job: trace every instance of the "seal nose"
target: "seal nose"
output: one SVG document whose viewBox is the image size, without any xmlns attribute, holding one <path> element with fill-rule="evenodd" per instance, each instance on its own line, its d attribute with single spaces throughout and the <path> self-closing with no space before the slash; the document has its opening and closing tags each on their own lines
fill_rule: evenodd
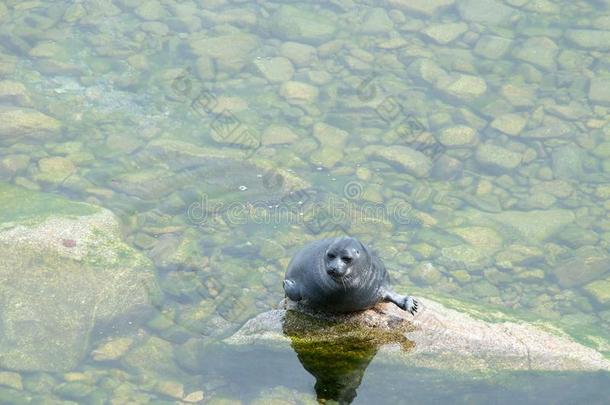
<svg viewBox="0 0 610 405">
<path fill-rule="evenodd" d="M 328 274 L 333 277 L 342 277 L 345 273 L 346 272 L 341 270 L 336 266 L 332 265 L 327 268 L 327 274 Z"/>
</svg>

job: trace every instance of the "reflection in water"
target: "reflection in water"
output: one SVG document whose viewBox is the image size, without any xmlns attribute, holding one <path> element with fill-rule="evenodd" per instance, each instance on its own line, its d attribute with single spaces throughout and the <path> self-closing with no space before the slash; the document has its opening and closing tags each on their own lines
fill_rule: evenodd
<svg viewBox="0 0 610 405">
<path fill-rule="evenodd" d="M 316 378 L 315 389 L 318 401 L 334 400 L 341 404 L 349 404 L 356 398 L 358 389 L 366 369 L 376 354 L 381 345 L 393 343 L 399 343 L 404 350 L 409 350 L 414 344 L 404 336 L 405 328 L 401 326 L 394 331 L 382 330 L 366 327 L 349 322 L 338 323 L 316 319 L 302 313 L 293 311 L 287 311 L 283 326 L 283 331 L 291 340 L 291 345 L 304 368 Z"/>
</svg>

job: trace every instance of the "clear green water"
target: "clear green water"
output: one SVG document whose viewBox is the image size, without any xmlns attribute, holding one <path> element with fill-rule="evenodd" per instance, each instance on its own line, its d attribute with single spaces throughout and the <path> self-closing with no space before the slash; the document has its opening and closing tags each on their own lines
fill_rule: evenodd
<svg viewBox="0 0 610 405">
<path fill-rule="evenodd" d="M 182 384 L 184 395 L 203 390 L 205 401 L 315 402 L 314 381 L 291 350 L 277 354 L 254 346 L 240 353 L 215 344 L 250 318 L 277 305 L 282 297 L 281 280 L 290 256 L 306 242 L 329 235 L 352 234 L 373 246 L 382 256 L 399 291 L 448 296 L 502 308 L 526 319 L 553 322 L 582 342 L 610 356 L 610 4 L 606 1 L 390 1 L 380 6 L 368 1 L 295 2 L 155 1 L 18 2 L 0 0 L 0 102 L 2 110 L 38 111 L 57 120 L 59 127 L 38 116 L 28 123 L 5 114 L 0 133 L 0 180 L 108 208 L 121 219 L 126 242 L 154 262 L 163 294 L 150 316 L 124 325 L 97 325 L 82 361 L 71 371 L 20 372 L 21 386 L 0 383 L 0 402 L 173 403 L 167 381 Z M 467 375 L 384 365 L 370 362 L 353 402 L 486 403 L 603 403 L 609 398 L 607 373 L 500 373 Z M 94 348 L 120 337 L 129 340 L 129 348 L 108 362 L 95 360 Z"/>
</svg>

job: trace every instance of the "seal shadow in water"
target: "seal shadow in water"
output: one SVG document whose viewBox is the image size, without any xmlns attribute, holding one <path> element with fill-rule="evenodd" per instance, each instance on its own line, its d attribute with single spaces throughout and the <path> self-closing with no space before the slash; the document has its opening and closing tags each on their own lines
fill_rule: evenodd
<svg viewBox="0 0 610 405">
<path fill-rule="evenodd" d="M 283 332 L 291 341 L 291 345 L 303 367 L 316 378 L 315 389 L 318 401 L 334 400 L 340 404 L 349 404 L 357 397 L 357 392 L 367 367 L 373 359 L 382 345 L 394 343 L 400 344 L 403 350 L 407 351 L 415 345 L 404 336 L 405 331 L 404 327 L 400 327 L 395 330 L 382 330 L 375 328 L 366 327 L 349 322 L 335 322 L 327 320 L 321 320 L 300 312 L 288 310 L 283 323 Z"/>
</svg>

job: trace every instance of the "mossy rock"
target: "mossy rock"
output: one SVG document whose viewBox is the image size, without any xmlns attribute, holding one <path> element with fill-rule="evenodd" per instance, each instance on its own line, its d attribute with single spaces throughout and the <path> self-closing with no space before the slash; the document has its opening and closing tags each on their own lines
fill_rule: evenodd
<svg viewBox="0 0 610 405">
<path fill-rule="evenodd" d="M 92 329 L 108 322 L 116 323 L 142 315 L 151 309 L 151 303 L 157 296 L 158 289 L 150 261 L 123 242 L 118 220 L 110 211 L 88 204 L 73 202 L 54 195 L 35 192 L 0 183 L 0 204 L 5 208 L 0 215 L 0 298 L 0 317 L 3 327 L 0 343 L 0 367 L 28 371 L 64 371 L 74 368 L 86 353 Z"/>
<path fill-rule="evenodd" d="M 561 330 L 551 325 L 523 321 L 504 312 L 446 298 L 443 303 L 418 297 L 420 309 L 414 317 L 391 304 L 383 303 L 369 310 L 347 314 L 331 314 L 315 312 L 301 305 L 291 302 L 284 303 L 288 310 L 283 309 L 268 311 L 247 322 L 239 331 L 223 342 L 232 345 L 266 344 L 276 348 L 285 347 L 288 342 L 296 352 L 306 369 L 315 374 L 305 360 L 337 354 L 348 364 L 353 360 L 356 368 L 366 365 L 378 351 L 380 356 L 378 361 L 407 364 L 418 367 L 459 371 L 538 370 L 572 371 L 581 370 L 610 370 L 610 361 L 599 352 L 576 342 Z"/>
</svg>

